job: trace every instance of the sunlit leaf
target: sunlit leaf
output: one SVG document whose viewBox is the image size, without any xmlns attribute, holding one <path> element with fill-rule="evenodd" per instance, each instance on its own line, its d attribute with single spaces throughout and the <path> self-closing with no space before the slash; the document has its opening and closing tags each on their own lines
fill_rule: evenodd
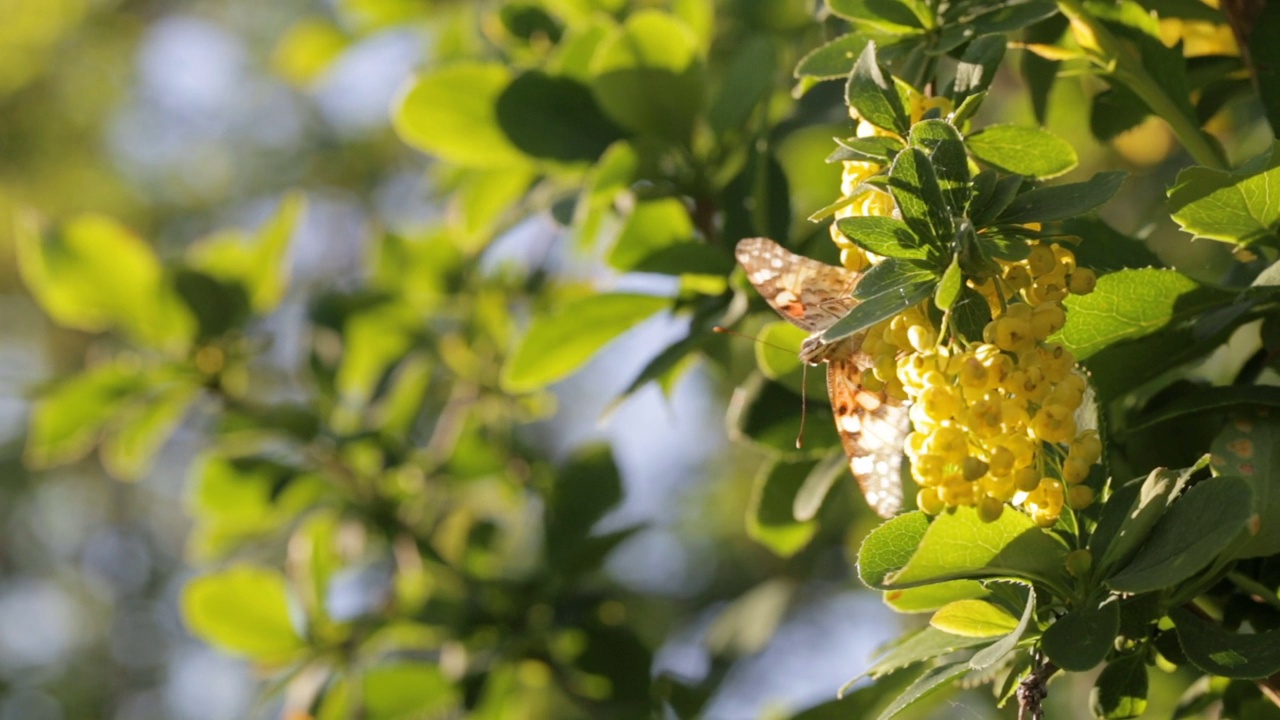
<svg viewBox="0 0 1280 720">
<path fill-rule="evenodd" d="M 220 649 L 265 664 L 280 664 L 296 656 L 306 645 L 295 629 L 289 610 L 289 599 L 284 576 L 276 570 L 248 565 L 239 565 L 196 578 L 184 587 L 181 602 L 183 617 L 187 626 L 196 636 Z"/>
</svg>

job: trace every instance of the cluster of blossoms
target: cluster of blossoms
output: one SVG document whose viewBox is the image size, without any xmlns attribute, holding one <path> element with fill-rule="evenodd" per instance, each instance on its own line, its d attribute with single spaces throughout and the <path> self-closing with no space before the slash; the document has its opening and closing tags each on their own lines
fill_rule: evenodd
<svg viewBox="0 0 1280 720">
<path fill-rule="evenodd" d="M 904 449 L 911 462 L 911 472 L 919 487 L 917 506 L 932 515 L 954 506 L 973 506 L 985 521 L 995 521 L 1008 503 L 1019 507 L 1041 526 L 1053 526 L 1064 508 L 1083 509 L 1094 501 L 1093 489 L 1083 483 L 1102 453 L 1097 431 L 1077 428 L 1076 415 L 1087 389 L 1087 379 L 1076 370 L 1075 358 L 1067 349 L 1047 339 L 1065 325 L 1064 297 L 1091 292 L 1097 279 L 1092 271 L 1077 267 L 1073 252 L 1061 244 L 1034 242 L 1026 259 L 1015 262 L 998 261 L 999 275 L 970 286 L 987 298 L 993 320 L 984 328 L 981 342 L 941 336 L 923 303 L 869 329 L 861 347 L 875 364 L 862 378 L 865 387 L 911 403 L 909 414 L 914 428 Z M 841 211 L 841 215 L 891 215 L 895 209 L 891 195 L 870 189 Z M 859 271 L 878 261 L 832 227 L 845 267 Z M 866 178 L 882 169 L 873 163 L 846 162 L 842 186 L 847 198 Z"/>
</svg>

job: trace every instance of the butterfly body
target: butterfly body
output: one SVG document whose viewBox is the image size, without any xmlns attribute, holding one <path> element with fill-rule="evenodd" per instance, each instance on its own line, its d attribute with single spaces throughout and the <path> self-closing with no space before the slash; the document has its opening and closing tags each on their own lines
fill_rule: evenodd
<svg viewBox="0 0 1280 720">
<path fill-rule="evenodd" d="M 910 426 L 905 408 L 882 392 L 872 392 L 862 388 L 862 374 L 872 367 L 872 359 L 861 350 L 864 333 L 856 334 L 831 344 L 821 341 L 820 334 L 857 305 L 852 293 L 860 277 L 859 273 L 794 254 L 767 238 L 750 238 L 739 241 L 735 253 L 750 282 L 774 310 L 786 320 L 810 333 L 801 348 L 800 358 L 808 364 L 826 363 L 829 394 L 837 429 L 851 469 L 871 507 L 881 516 L 890 517 L 902 507 L 902 489 L 899 475 L 902 446 Z"/>
</svg>

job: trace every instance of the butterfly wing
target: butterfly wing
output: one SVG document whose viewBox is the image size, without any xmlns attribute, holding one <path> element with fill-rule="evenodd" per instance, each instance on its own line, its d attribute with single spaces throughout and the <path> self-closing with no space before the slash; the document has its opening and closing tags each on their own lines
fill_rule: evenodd
<svg viewBox="0 0 1280 720">
<path fill-rule="evenodd" d="M 862 368 L 851 358 L 829 358 L 827 373 L 829 392 L 837 430 L 852 471 L 867 502 L 878 515 L 886 518 L 895 515 L 903 506 L 903 492 L 900 471 L 904 443 L 910 427 L 908 414 L 905 408 L 881 392 L 868 391 L 861 386 Z"/>
<path fill-rule="evenodd" d="M 748 238 L 739 242 L 735 251 L 736 258 L 746 272 L 748 279 L 770 306 L 789 322 L 811 333 L 820 333 L 848 313 L 856 303 L 851 294 L 859 275 L 842 267 L 832 266 L 791 252 L 767 238 Z"/>
</svg>

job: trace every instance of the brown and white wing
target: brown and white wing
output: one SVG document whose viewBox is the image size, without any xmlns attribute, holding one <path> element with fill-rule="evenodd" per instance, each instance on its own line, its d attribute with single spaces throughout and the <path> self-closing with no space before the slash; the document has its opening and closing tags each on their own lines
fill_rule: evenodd
<svg viewBox="0 0 1280 720">
<path fill-rule="evenodd" d="M 828 361 L 828 387 L 837 429 L 853 475 L 869 505 L 881 517 L 892 517 L 902 508 L 903 491 L 900 473 L 904 443 L 910 428 L 907 410 L 883 393 L 864 390 L 861 385 L 861 370 L 851 358 L 833 358 Z"/>
<path fill-rule="evenodd" d="M 851 294 L 859 275 L 842 267 L 830 265 L 792 253 L 770 239 L 760 237 L 741 240 L 736 247 L 735 256 L 746 272 L 748 279 L 766 301 L 785 319 L 811 333 L 821 332 L 848 313 L 856 303 Z"/>
</svg>

